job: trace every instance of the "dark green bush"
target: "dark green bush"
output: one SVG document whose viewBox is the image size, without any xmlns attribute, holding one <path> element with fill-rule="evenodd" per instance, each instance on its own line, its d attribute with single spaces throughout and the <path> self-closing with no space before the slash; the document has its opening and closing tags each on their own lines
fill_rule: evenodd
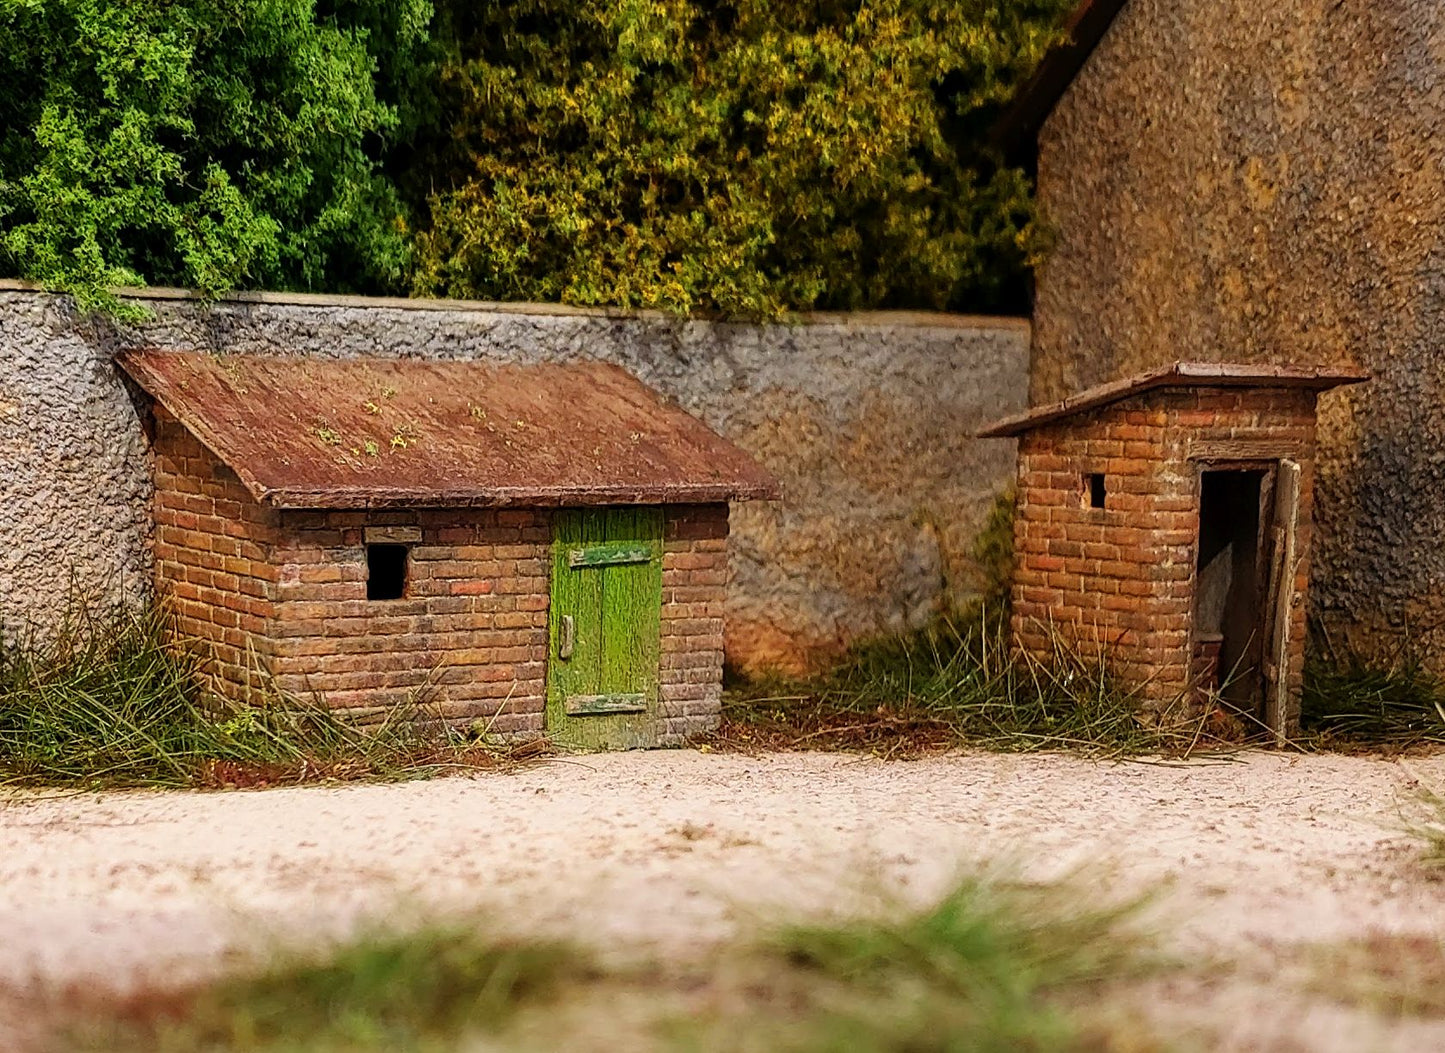
<svg viewBox="0 0 1445 1053">
<path fill-rule="evenodd" d="M 305 0 L 26 0 L 0 5 L 0 259 L 8 273 L 74 292 L 83 305 L 116 307 L 107 286 L 172 283 L 214 293 L 240 286 L 364 291 L 400 287 L 410 247 L 397 192 L 379 168 L 398 126 L 399 95 L 416 90 L 409 72 L 424 62 L 429 0 L 347 3 Z"/>
</svg>

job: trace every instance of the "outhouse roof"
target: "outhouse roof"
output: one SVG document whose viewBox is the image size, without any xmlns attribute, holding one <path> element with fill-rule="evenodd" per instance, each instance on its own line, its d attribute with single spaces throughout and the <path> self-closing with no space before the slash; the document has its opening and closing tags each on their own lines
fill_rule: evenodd
<svg viewBox="0 0 1445 1053">
<path fill-rule="evenodd" d="M 521 365 L 478 362 L 372 358 L 350 359 L 172 352 L 144 349 L 121 354 L 120 367 L 233 471 L 256 499 L 281 508 L 448 507 L 690 503 L 777 497 L 778 485 L 749 455 L 615 365 L 593 362 Z"/>
<path fill-rule="evenodd" d="M 1079 413 L 1105 406 L 1131 396 L 1158 389 L 1206 387 L 1293 388 L 1321 390 L 1368 380 L 1369 374 L 1354 367 L 1332 367 L 1277 365 L 1255 365 L 1175 362 L 1124 379 L 1095 386 L 1061 400 L 1006 417 L 980 430 L 978 437 L 1010 437 Z"/>
</svg>

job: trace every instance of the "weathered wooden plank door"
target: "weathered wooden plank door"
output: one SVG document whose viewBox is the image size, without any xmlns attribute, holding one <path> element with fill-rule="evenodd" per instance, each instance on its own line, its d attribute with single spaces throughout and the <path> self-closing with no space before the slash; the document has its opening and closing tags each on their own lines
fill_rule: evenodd
<svg viewBox="0 0 1445 1053">
<path fill-rule="evenodd" d="M 554 520 L 554 547 L 549 626 L 549 662 L 546 719 L 548 735 L 560 745 L 584 749 L 618 749 L 654 746 L 657 737 L 662 575 L 662 517 L 660 508 L 626 508 L 559 511 Z"/>
<path fill-rule="evenodd" d="M 1290 460 L 1282 460 L 1276 474 L 1272 523 L 1274 549 L 1266 608 L 1263 670 L 1265 675 L 1264 721 L 1280 742 L 1285 737 L 1289 715 L 1289 663 L 1296 579 L 1299 563 L 1297 548 L 1301 469 L 1299 464 Z"/>
</svg>

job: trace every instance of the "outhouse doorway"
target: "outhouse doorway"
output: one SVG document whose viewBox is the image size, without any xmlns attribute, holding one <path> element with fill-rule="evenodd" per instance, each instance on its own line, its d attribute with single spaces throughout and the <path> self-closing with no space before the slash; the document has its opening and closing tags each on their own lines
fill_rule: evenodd
<svg viewBox="0 0 1445 1053">
<path fill-rule="evenodd" d="M 1244 721 L 1248 731 L 1278 730 L 1287 695 L 1288 645 L 1296 588 L 1300 466 L 1288 460 L 1201 464 L 1199 474 L 1199 512 L 1191 638 L 1195 688 L 1202 696 L 1220 701 Z"/>
<path fill-rule="evenodd" d="M 546 727 L 549 738 L 561 745 L 589 749 L 621 749 L 654 746 L 658 721 L 664 526 L 662 509 L 655 507 L 616 507 L 559 511 L 554 520 L 554 547 L 551 591 Z"/>
</svg>

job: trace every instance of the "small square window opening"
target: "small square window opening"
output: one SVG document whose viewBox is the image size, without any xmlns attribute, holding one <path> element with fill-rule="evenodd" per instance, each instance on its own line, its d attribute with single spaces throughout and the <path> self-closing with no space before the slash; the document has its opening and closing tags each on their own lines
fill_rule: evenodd
<svg viewBox="0 0 1445 1053">
<path fill-rule="evenodd" d="M 1105 509 L 1106 496 L 1105 475 L 1101 473 L 1090 473 L 1085 476 L 1085 498 L 1087 507 L 1098 509 Z"/>
<path fill-rule="evenodd" d="M 382 600 L 399 599 L 405 596 L 407 582 L 408 546 L 399 544 L 370 544 L 366 546 L 367 566 L 367 586 L 366 595 L 369 600 Z"/>
</svg>

